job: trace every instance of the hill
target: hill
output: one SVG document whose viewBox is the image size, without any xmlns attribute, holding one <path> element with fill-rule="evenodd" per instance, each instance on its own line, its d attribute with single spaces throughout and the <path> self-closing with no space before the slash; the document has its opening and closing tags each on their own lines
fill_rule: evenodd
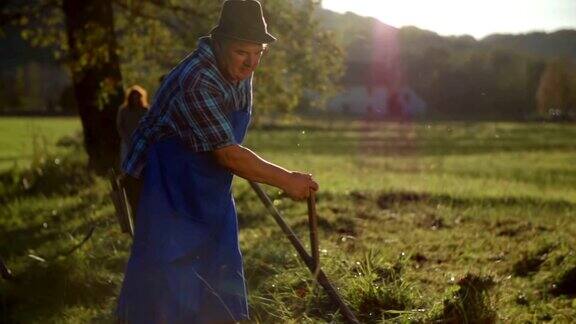
<svg viewBox="0 0 576 324">
<path fill-rule="evenodd" d="M 484 46 L 526 53 L 533 55 L 545 57 L 558 57 L 556 56 L 576 58 L 576 30 L 565 29 L 550 33 L 536 32 L 516 35 L 498 34 L 489 35 L 479 42 Z"/>
<path fill-rule="evenodd" d="M 533 32 L 525 34 L 493 34 L 478 40 L 469 35 L 451 36 L 441 36 L 434 32 L 411 26 L 403 27 L 399 29 L 386 24 L 375 18 L 362 16 L 349 12 L 342 14 L 321 8 L 317 13 L 317 17 L 322 27 L 335 33 L 338 40 L 348 51 L 348 62 L 367 62 L 374 59 L 374 42 L 395 37 L 399 34 L 418 34 L 418 39 L 404 39 L 408 42 L 418 41 L 420 47 L 424 48 L 432 46 L 449 46 L 456 49 L 498 49 L 548 58 L 562 56 L 576 58 L 576 30 L 565 29 L 549 33 L 541 32 Z"/>
<path fill-rule="evenodd" d="M 340 83 L 348 88 L 363 88 L 363 93 L 370 93 L 373 88 L 386 88 L 391 97 L 406 88 L 412 88 L 429 108 L 426 113 L 426 118 L 522 120 L 538 118 L 571 119 L 576 115 L 571 107 L 576 106 L 576 98 L 565 94 L 576 93 L 576 68 L 572 61 L 576 61 L 576 30 L 562 30 L 550 33 L 537 32 L 516 35 L 498 34 L 488 36 L 480 40 L 468 35 L 442 37 L 434 32 L 411 26 L 395 28 L 370 17 L 364 17 L 351 13 L 340 14 L 327 10 L 319 10 L 317 17 L 322 28 L 333 32 L 337 40 L 346 52 L 346 71 Z M 553 89 L 567 89 L 564 93 Z M 387 111 L 386 106 L 380 110 Z"/>
</svg>

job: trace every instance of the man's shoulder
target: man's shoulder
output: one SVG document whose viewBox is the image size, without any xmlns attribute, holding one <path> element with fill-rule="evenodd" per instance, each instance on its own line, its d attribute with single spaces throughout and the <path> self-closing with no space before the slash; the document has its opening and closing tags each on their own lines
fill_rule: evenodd
<svg viewBox="0 0 576 324">
<path fill-rule="evenodd" d="M 208 61 L 201 58 L 191 57 L 184 67 L 180 75 L 179 82 L 180 86 L 185 90 L 218 89 L 222 89 L 222 82 L 217 69 L 215 65 Z"/>
</svg>

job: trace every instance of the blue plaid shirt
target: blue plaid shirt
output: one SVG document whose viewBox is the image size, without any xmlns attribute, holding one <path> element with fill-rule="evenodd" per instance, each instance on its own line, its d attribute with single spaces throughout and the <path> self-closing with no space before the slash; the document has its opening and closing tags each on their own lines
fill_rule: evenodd
<svg viewBox="0 0 576 324">
<path fill-rule="evenodd" d="M 252 100 L 252 76 L 236 84 L 227 81 L 218 70 L 216 60 L 211 48 L 209 37 L 204 37 L 199 40 L 197 49 L 176 66 L 165 78 L 155 95 L 150 109 L 132 135 L 132 145 L 122 165 L 124 172 L 139 179 L 145 166 L 147 149 L 154 143 L 164 138 L 175 136 L 179 137 L 194 152 L 211 151 L 226 146 L 236 144 L 229 118 L 231 112 L 241 109 L 247 109 L 251 112 Z"/>
</svg>

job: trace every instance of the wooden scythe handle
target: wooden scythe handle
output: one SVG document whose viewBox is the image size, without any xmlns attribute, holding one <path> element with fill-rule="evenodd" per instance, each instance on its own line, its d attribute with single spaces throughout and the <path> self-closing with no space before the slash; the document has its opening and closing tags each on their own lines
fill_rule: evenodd
<svg viewBox="0 0 576 324">
<path fill-rule="evenodd" d="M 335 288 L 320 267 L 317 261 L 315 262 L 312 256 L 310 256 L 290 227 L 289 227 L 281 216 L 280 212 L 276 209 L 268 196 L 257 183 L 249 181 L 251 186 L 270 213 L 294 247 L 298 253 L 300 257 L 304 262 L 312 273 L 315 279 L 323 288 L 334 304 L 340 311 L 346 322 L 350 324 L 358 324 L 360 323 L 341 297 Z M 318 251 L 317 238 L 317 235 L 313 239 L 311 234 L 312 241 L 316 240 L 316 246 L 315 250 Z M 312 201 L 311 207 L 315 207 L 315 201 Z M 314 217 L 316 212 L 314 208 Z"/>
<path fill-rule="evenodd" d="M 311 189 L 310 194 L 308 201 L 308 213 L 310 234 L 310 238 L 311 254 L 313 259 L 314 265 L 314 269 L 313 273 L 316 278 L 319 268 L 320 263 L 318 238 L 317 223 L 318 223 L 316 209 L 316 201 L 315 192 Z"/>
</svg>

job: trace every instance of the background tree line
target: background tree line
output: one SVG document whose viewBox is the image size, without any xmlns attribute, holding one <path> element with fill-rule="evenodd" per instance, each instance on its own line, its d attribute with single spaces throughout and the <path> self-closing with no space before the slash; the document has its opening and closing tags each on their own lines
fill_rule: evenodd
<svg viewBox="0 0 576 324">
<path fill-rule="evenodd" d="M 495 119 L 524 120 L 537 118 L 576 119 L 576 31 L 566 30 L 549 34 L 537 33 L 514 36 L 493 35 L 479 41 L 471 37 L 440 37 L 433 33 L 413 28 L 403 28 L 398 32 L 402 50 L 401 63 L 409 84 L 428 101 L 432 116 L 473 119 Z"/>
<path fill-rule="evenodd" d="M 370 62 L 369 70 L 377 76 L 372 78 L 390 87 L 395 82 L 401 82 L 413 87 L 429 106 L 426 117 L 457 119 L 505 119 L 522 120 L 538 118 L 574 119 L 576 76 L 574 61 L 576 57 L 576 31 L 566 30 L 553 33 L 533 33 L 522 35 L 492 35 L 478 41 L 469 36 L 445 37 L 412 26 L 397 30 L 373 19 L 350 14 L 338 14 L 320 9 L 316 1 L 267 1 L 265 5 L 271 28 L 282 36 L 265 58 L 256 78 L 267 81 L 258 83 L 256 97 L 259 111 L 264 113 L 289 112 L 298 106 L 305 106 L 306 110 L 322 109 L 322 101 L 339 89 L 338 78 L 346 68 L 349 73 L 362 74 L 355 65 L 358 61 Z M 163 75 L 193 48 L 198 37 L 205 35 L 217 18 L 219 3 L 212 1 L 197 2 L 194 6 L 162 1 L 115 1 L 111 2 L 114 8 L 114 27 L 117 40 L 123 84 L 142 84 L 153 93 Z M 66 46 L 63 20 L 58 1 L 23 1 L 29 6 L 19 12 L 36 13 L 11 20 L 20 28 L 23 37 L 36 46 L 48 46 L 60 61 L 65 60 Z M 18 67 L 18 72 L 11 75 L 0 92 L 1 105 L 9 108 L 39 105 L 40 84 L 47 83 L 34 64 Z M 68 91 L 44 104 L 48 112 L 55 103 L 68 108 L 73 107 L 73 91 Z M 378 52 L 377 45 L 391 35 L 397 43 L 397 54 L 391 55 L 389 49 Z M 302 100 L 307 90 L 322 94 L 317 101 Z M 3 8 L 4 17 L 15 11 L 8 3 Z M 25 74 L 36 74 L 30 81 Z M 3 59 L 4 66 L 12 61 Z M 52 73 L 53 82 L 59 79 Z"/>
<path fill-rule="evenodd" d="M 492 35 L 479 41 L 469 36 L 445 37 L 413 27 L 393 28 L 373 19 L 348 13 L 343 15 L 321 9 L 319 0 L 262 0 L 271 31 L 281 40 L 272 46 L 256 75 L 255 102 L 259 115 L 286 113 L 303 106 L 308 110 L 322 109 L 324 100 L 339 90 L 342 85 L 339 80 L 344 73 L 361 75 L 360 82 L 382 84 L 391 89 L 403 86 L 410 86 L 425 100 L 429 108 L 426 114 L 427 118 L 523 120 L 537 118 L 574 119 L 576 112 L 576 31 L 568 30 L 551 33 L 534 33 L 523 35 Z M 68 102 L 69 107 L 74 100 L 83 125 L 85 145 L 92 165 L 101 170 L 116 163 L 118 137 L 113 127 L 114 116 L 121 102 L 124 85 L 141 84 L 153 93 L 163 75 L 195 47 L 198 37 L 206 35 L 216 22 L 221 2 L 208 0 L 189 1 L 181 0 L 5 0 L 0 3 L 1 32 L 10 35 L 16 32 L 33 47 L 48 49 L 58 64 L 67 65 L 72 83 L 70 89 L 49 104 Z M 43 74 L 34 72 L 35 67 L 18 67 L 21 71 L 1 80 L 5 84 L 0 91 L 1 104 L 15 106 L 34 103 L 34 93 L 40 93 L 38 84 L 57 84 L 57 73 Z M 3 58 L 2 65 L 18 65 L 17 60 Z M 34 74 L 34 78 L 23 79 L 24 72 Z M 358 66 L 368 67 L 360 72 Z"/>
<path fill-rule="evenodd" d="M 431 118 L 479 120 L 485 119 L 528 120 L 537 118 L 576 119 L 576 30 L 562 30 L 551 33 L 536 32 L 516 35 L 494 34 L 478 40 L 470 36 L 443 37 L 433 32 L 412 27 L 394 28 L 372 18 L 362 17 L 352 13 L 340 14 L 324 10 L 317 13 L 323 27 L 335 32 L 338 43 L 345 48 L 347 69 L 345 77 L 350 76 L 357 81 L 386 86 L 391 89 L 404 85 L 411 87 L 425 100 L 429 109 L 424 117 Z"/>
</svg>

